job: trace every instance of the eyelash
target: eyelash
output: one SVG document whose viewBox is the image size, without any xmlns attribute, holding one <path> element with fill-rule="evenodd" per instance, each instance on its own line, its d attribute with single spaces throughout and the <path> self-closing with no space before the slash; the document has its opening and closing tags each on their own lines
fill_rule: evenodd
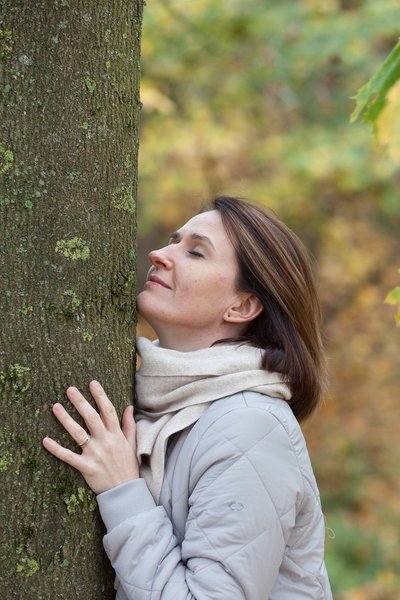
<svg viewBox="0 0 400 600">
<path fill-rule="evenodd" d="M 187 253 L 193 257 L 198 258 L 204 258 L 204 255 L 201 253 L 197 251 L 187 251 Z M 170 245 L 178 243 L 178 242 L 173 239 L 170 239 L 168 243 L 168 245 Z"/>
</svg>

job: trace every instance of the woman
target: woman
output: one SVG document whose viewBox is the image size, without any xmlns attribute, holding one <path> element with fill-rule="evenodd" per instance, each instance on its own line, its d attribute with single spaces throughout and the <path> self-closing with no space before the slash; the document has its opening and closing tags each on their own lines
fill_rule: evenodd
<svg viewBox="0 0 400 600">
<path fill-rule="evenodd" d="M 299 239 L 273 215 L 240 199 L 220 196 L 171 236 L 169 245 L 149 255 L 152 265 L 143 291 L 138 296 L 138 310 L 159 335 L 156 343 L 139 337 L 138 348 L 142 361 L 136 382 L 136 416 L 130 406 L 124 412 L 121 429 L 116 412 L 100 384 L 94 380 L 88 386 L 100 412 L 96 412 L 75 388 L 69 388 L 66 395 L 84 419 L 90 435 L 57 403 L 53 413 L 82 449 L 81 455 L 67 450 L 48 437 L 42 442 L 49 452 L 79 470 L 96 494 L 107 532 L 103 543 L 118 577 L 117 599 L 278 600 L 328 600 L 332 598 L 323 559 L 324 525 L 316 483 L 298 421 L 308 416 L 318 404 L 324 381 L 324 362 L 320 334 L 320 312 L 308 258 Z"/>
</svg>

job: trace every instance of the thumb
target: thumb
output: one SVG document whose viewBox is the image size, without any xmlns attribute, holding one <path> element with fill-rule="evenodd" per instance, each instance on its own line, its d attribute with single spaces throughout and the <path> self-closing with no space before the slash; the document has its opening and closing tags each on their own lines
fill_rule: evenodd
<svg viewBox="0 0 400 600">
<path fill-rule="evenodd" d="M 125 408 L 122 419 L 122 431 L 132 448 L 136 451 L 136 424 L 134 418 L 133 410 L 133 406 L 130 405 Z"/>
</svg>

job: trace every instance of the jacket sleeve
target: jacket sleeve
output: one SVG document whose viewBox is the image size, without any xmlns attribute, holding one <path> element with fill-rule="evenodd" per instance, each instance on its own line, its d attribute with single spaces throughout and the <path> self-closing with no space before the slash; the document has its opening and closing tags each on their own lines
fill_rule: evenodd
<svg viewBox="0 0 400 600">
<path fill-rule="evenodd" d="M 100 510 L 108 532 L 104 539 L 104 546 L 119 579 L 118 599 L 141 600 L 265 600 L 273 589 L 279 570 L 288 537 L 295 520 L 296 504 L 301 496 L 299 469 L 290 441 L 282 425 L 266 410 L 235 410 L 223 415 L 206 430 L 199 439 L 192 459 L 188 518 L 181 546 L 174 535 L 171 521 L 162 506 L 156 506 L 144 480 L 140 479 L 122 485 L 98 496 Z"/>
</svg>

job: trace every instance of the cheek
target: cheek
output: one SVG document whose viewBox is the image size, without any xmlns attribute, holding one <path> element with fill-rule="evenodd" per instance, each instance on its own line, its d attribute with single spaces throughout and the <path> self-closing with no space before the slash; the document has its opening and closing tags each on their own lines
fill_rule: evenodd
<svg viewBox="0 0 400 600">
<path fill-rule="evenodd" d="M 207 286 L 203 278 L 197 277 L 190 279 L 186 279 L 184 284 L 180 284 L 177 296 L 184 300 L 188 298 L 194 298 L 202 296 Z"/>
<path fill-rule="evenodd" d="M 229 275 L 221 275 L 207 278 L 197 278 L 181 288 L 182 294 L 181 299 L 190 306 L 203 307 L 208 307 L 212 311 L 219 307 L 225 308 L 228 303 L 232 301 L 232 296 L 235 292 L 232 279 Z"/>
<path fill-rule="evenodd" d="M 218 281 L 219 285 L 223 286 L 224 289 L 228 289 L 231 290 L 234 286 L 233 277 L 229 274 L 227 275 L 221 275 L 218 277 Z"/>
<path fill-rule="evenodd" d="M 222 298 L 226 299 L 227 298 L 231 299 L 236 290 L 235 283 L 234 279 L 231 274 L 224 274 L 216 278 L 212 285 L 212 288 L 215 294 Z"/>
</svg>

